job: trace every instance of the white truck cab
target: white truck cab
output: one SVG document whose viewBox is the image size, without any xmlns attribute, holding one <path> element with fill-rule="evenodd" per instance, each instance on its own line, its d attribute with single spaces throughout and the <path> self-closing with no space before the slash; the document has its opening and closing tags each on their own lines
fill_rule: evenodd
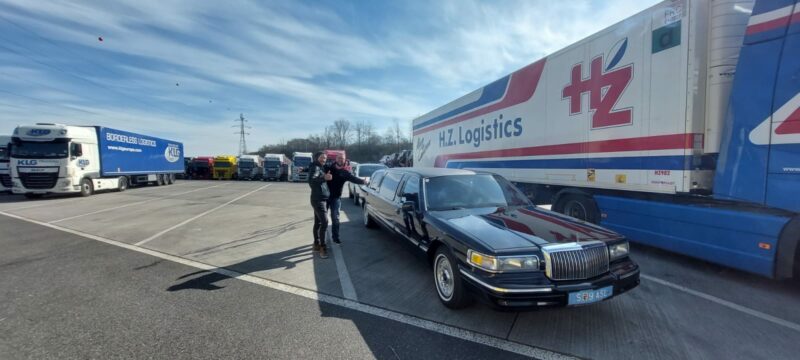
<svg viewBox="0 0 800 360">
<path fill-rule="evenodd" d="M 308 181 L 308 176 L 307 169 L 311 163 L 313 154 L 310 152 L 294 152 L 292 158 L 292 174 L 291 178 L 293 182 L 304 182 Z"/>
<path fill-rule="evenodd" d="M 100 168 L 97 133 L 94 127 L 72 126 L 57 124 L 38 124 L 30 126 L 20 126 L 15 129 L 11 144 L 11 163 L 12 193 L 23 194 L 29 197 L 37 197 L 47 193 L 78 193 L 84 191 L 117 187 L 117 179 L 103 181 L 99 180 Z"/>
</svg>

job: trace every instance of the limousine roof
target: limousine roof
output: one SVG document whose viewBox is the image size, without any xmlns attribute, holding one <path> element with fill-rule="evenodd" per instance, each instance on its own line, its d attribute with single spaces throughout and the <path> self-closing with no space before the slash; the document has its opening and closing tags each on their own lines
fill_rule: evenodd
<svg viewBox="0 0 800 360">
<path fill-rule="evenodd" d="M 411 173 L 416 174 L 424 178 L 430 177 L 434 177 L 454 175 L 467 175 L 484 174 L 487 172 L 480 172 L 469 170 L 446 168 L 419 168 L 413 167 L 411 168 L 392 168 L 386 169 L 383 171 L 396 172 L 407 173 Z"/>
</svg>

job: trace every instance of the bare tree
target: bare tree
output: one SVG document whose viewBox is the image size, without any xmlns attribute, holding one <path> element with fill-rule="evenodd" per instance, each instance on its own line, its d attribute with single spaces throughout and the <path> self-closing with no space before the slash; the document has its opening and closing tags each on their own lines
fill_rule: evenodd
<svg viewBox="0 0 800 360">
<path fill-rule="evenodd" d="M 341 149 L 345 148 L 348 144 L 351 134 L 351 124 L 348 120 L 344 119 L 339 119 L 334 122 L 331 129 L 334 141 L 334 145 Z"/>
<path fill-rule="evenodd" d="M 274 144 L 260 146 L 258 153 L 262 155 L 266 153 L 283 153 L 290 157 L 293 152 L 313 152 L 334 148 L 346 150 L 349 158 L 361 162 L 376 162 L 384 155 L 395 153 L 398 148 L 403 149 L 412 148 L 405 133 L 405 123 L 401 124 L 402 134 L 397 135 L 397 126 L 389 126 L 384 133 L 377 131 L 369 121 L 361 121 L 357 123 L 351 123 L 348 131 L 344 133 L 350 135 L 340 135 L 343 133 L 337 131 L 341 129 L 341 124 L 338 128 L 333 124 L 323 129 L 322 133 L 310 134 L 305 138 L 294 138 L 287 141 L 283 139 Z M 356 141 L 360 138 L 361 146 L 347 144 L 354 136 Z M 344 146 L 340 147 L 342 138 L 347 139 Z"/>
<path fill-rule="evenodd" d="M 363 134 L 363 139 L 368 143 L 366 144 L 373 145 L 377 143 L 373 142 L 372 142 L 374 135 L 375 135 L 374 130 L 372 123 L 368 122 L 364 122 L 362 130 Z"/>
<path fill-rule="evenodd" d="M 384 133 L 383 140 L 384 144 L 394 144 L 396 140 L 396 137 L 395 132 L 393 127 L 387 127 Z"/>
<path fill-rule="evenodd" d="M 365 120 L 357 120 L 359 121 L 355 122 L 353 130 L 354 132 L 356 143 L 359 149 L 361 148 L 362 144 L 362 143 L 365 139 L 364 132 L 365 127 L 368 125 Z"/>
<path fill-rule="evenodd" d="M 395 143 L 397 147 L 397 151 L 400 152 L 401 137 L 402 138 L 403 138 L 398 118 L 394 118 L 393 121 L 393 131 L 395 135 L 396 138 Z"/>
</svg>

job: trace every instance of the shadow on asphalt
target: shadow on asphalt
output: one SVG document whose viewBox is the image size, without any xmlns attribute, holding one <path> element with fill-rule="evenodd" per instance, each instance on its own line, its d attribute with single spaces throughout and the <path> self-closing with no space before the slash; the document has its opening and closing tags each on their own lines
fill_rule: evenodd
<svg viewBox="0 0 800 360">
<path fill-rule="evenodd" d="M 323 302 L 317 302 L 320 317 L 348 321 L 358 330 L 363 342 L 377 359 L 419 358 L 421 349 L 425 349 L 424 358 L 449 358 L 454 356 L 460 359 L 484 358 L 490 353 L 495 353 L 496 350 L 485 350 L 474 352 L 474 347 L 456 348 L 449 346 L 442 346 L 441 341 L 448 336 L 432 333 L 428 336 L 416 336 L 411 340 L 406 326 L 395 326 L 388 323 L 390 320 L 364 314 L 354 310 Z M 333 252 L 341 251 L 338 245 L 328 244 L 332 251 L 328 259 L 322 259 L 312 251 L 310 230 L 307 244 L 284 251 L 256 257 L 216 269 L 199 271 L 186 274 L 177 279 L 184 282 L 168 287 L 166 291 L 197 290 L 211 291 L 225 288 L 219 283 L 232 277 L 215 272 L 222 269 L 244 274 L 274 269 L 286 269 L 294 267 L 301 262 L 312 260 L 315 282 L 319 286 L 330 283 L 332 266 L 336 261 Z M 359 208 L 353 205 L 350 199 L 342 198 L 350 203 L 342 206 L 342 212 L 346 214 L 352 223 L 342 223 L 343 246 L 355 246 L 354 237 L 363 235 Z M 403 252 L 397 256 L 407 257 L 409 261 L 414 261 L 411 267 L 427 274 L 424 259 L 414 259 L 410 252 Z M 388 242 L 383 245 L 392 248 L 391 253 L 397 254 L 404 247 L 398 242 Z M 363 288 L 355 284 L 358 291 L 388 291 L 379 287 Z M 511 354 L 504 354 L 503 359 L 519 357 Z M 320 293 L 336 296 L 341 296 L 319 289 Z M 383 283 L 384 287 L 393 287 L 397 284 Z M 432 301 L 436 299 L 426 295 L 426 301 Z M 309 214 L 313 211 L 309 206 L 308 210 Z M 374 261 L 381 261 L 381 256 Z"/>
<path fill-rule="evenodd" d="M 211 270 L 203 270 L 194 272 L 181 276 L 178 280 L 184 279 L 201 274 L 206 274 L 196 278 L 189 279 L 181 283 L 168 287 L 167 291 L 177 291 L 190 289 L 207 290 L 217 290 L 225 287 L 216 284 L 231 277 L 220 274 L 214 270 L 223 269 L 229 270 L 244 274 L 249 274 L 260 271 L 282 268 L 283 269 L 289 269 L 295 267 L 298 263 L 310 260 L 312 255 L 311 244 L 307 245 L 276 253 L 263 255 L 223 267 Z"/>
</svg>

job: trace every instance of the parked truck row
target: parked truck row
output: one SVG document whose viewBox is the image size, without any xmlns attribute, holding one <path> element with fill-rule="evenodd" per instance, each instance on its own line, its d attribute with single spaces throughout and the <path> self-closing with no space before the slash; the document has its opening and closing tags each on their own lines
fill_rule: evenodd
<svg viewBox="0 0 800 360">
<path fill-rule="evenodd" d="M 237 180 L 290 181 L 294 182 L 307 181 L 306 169 L 311 163 L 312 153 L 295 153 L 292 160 L 283 154 L 266 154 L 263 158 L 258 155 L 242 155 L 237 157 L 230 155 L 188 157 L 184 159 L 185 167 L 185 173 L 183 177 L 188 179 L 209 180 Z"/>
<path fill-rule="evenodd" d="M 536 203 L 551 203 L 554 210 L 613 229 L 635 241 L 769 277 L 782 278 L 800 275 L 800 77 L 800 3 L 794 0 L 686 1 L 665 1 L 414 120 L 412 128 L 415 166 L 456 168 L 493 171 L 517 183 Z"/>
</svg>

